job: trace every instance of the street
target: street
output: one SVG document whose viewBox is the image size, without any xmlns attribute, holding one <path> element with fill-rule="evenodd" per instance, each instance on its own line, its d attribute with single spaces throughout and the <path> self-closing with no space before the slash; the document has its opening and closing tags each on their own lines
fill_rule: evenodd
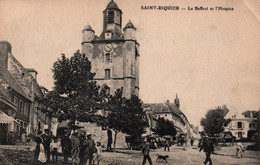
<svg viewBox="0 0 260 165">
<path fill-rule="evenodd" d="M 188 146 L 186 147 L 182 147 L 174 145 L 170 147 L 170 152 L 166 151 L 162 148 L 156 150 L 152 150 L 150 153 L 152 160 L 153 164 L 159 164 L 180 165 L 193 164 L 197 165 L 202 164 L 205 159 L 205 155 L 203 151 L 199 152 L 199 150 L 195 147 Z M 242 164 L 251 164 L 249 165 L 259 164 L 260 162 L 259 151 L 250 151 L 246 150 L 244 153 L 245 157 L 241 159 L 235 157 L 235 146 L 226 146 L 228 147 L 223 147 L 219 150 L 215 151 L 215 154 L 212 154 L 211 157 L 213 164 L 235 165 Z M 23 146 L 18 147 L 16 146 L 0 146 L 0 159 L 1 165 L 8 165 L 12 164 L 15 165 L 28 164 L 32 164 L 31 162 L 33 158 L 33 152 L 32 150 L 34 146 L 27 146 L 29 147 Z M 121 148 L 122 149 L 117 149 L 116 153 L 112 152 L 102 152 L 102 159 L 100 164 L 107 165 L 138 165 L 142 163 L 142 155 L 141 151 L 130 150 Z M 157 156 L 158 154 L 163 155 L 167 155 L 170 157 L 167 159 L 168 163 L 164 162 L 156 162 Z M 59 160 L 57 164 L 62 164 L 62 157 L 59 157 Z M 145 164 L 149 164 L 148 162 Z"/>
</svg>

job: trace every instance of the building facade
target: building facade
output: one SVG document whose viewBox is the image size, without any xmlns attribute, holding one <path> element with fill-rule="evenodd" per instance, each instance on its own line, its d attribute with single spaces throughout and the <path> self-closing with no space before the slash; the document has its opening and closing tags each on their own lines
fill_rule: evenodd
<svg viewBox="0 0 260 165">
<path fill-rule="evenodd" d="M 195 137 L 197 137 L 198 132 L 197 130 L 193 130 L 193 127 L 189 122 L 187 118 L 180 109 L 180 102 L 177 96 L 176 95 L 176 100 L 175 98 L 174 103 L 170 103 L 168 99 L 165 103 L 149 104 L 144 104 L 144 109 L 146 112 L 149 123 L 150 130 L 151 130 L 156 127 L 156 120 L 154 119 L 163 118 L 173 122 L 177 132 L 177 134 L 176 136 L 183 134 L 184 135 L 188 138 Z"/>
<path fill-rule="evenodd" d="M 253 140 L 256 132 L 257 132 L 257 127 L 258 121 L 257 123 L 257 118 L 252 115 L 247 116 L 240 114 L 235 114 L 231 116 L 231 122 L 225 127 L 225 131 L 231 132 L 233 136 L 234 136 L 238 139 L 249 138 L 247 139 Z"/>
<path fill-rule="evenodd" d="M 36 80 L 37 76 L 37 72 L 33 69 L 26 69 L 12 54 L 12 47 L 10 43 L 6 41 L 1 41 L 0 44 L 0 104 L 1 112 L 9 117 L 14 120 L 11 123 L 11 119 L 8 123 L 7 121 L 1 123 L 1 118 L 0 120 L 1 126 L 5 128 L 5 133 L 2 137 L 8 133 L 10 133 L 15 137 L 19 137 L 22 132 L 31 133 L 36 133 L 45 124 L 47 119 L 45 114 L 40 109 L 40 104 L 36 101 L 43 97 L 43 92 L 42 94 L 41 88 L 38 84 Z"/>
<path fill-rule="evenodd" d="M 123 88 L 123 96 L 130 99 L 131 95 L 138 95 L 139 91 L 139 44 L 135 38 L 136 28 L 130 20 L 122 30 L 122 12 L 114 1 L 112 0 L 107 6 L 103 13 L 103 30 L 100 36 L 96 36 L 94 31 L 90 25 L 86 25 L 82 31 L 83 35 L 82 46 L 82 53 L 86 54 L 91 63 L 92 70 L 95 74 L 94 80 L 96 80 L 98 85 L 106 84 L 109 88 L 110 95 L 114 93 L 118 88 Z"/>
</svg>

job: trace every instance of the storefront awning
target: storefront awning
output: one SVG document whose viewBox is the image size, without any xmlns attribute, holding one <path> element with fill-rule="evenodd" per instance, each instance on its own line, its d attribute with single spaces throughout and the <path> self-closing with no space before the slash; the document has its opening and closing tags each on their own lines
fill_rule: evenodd
<svg viewBox="0 0 260 165">
<path fill-rule="evenodd" d="M 11 117 L 5 114 L 4 112 L 0 111 L 0 124 L 9 124 L 14 122 L 20 125 L 20 123 L 18 121 Z"/>
</svg>

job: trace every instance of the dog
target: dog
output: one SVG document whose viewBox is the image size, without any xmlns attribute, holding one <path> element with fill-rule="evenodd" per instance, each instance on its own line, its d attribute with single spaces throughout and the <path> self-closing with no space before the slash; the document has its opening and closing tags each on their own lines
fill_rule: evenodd
<svg viewBox="0 0 260 165">
<path fill-rule="evenodd" d="M 169 158 L 169 156 L 167 155 L 161 155 L 157 154 L 158 157 L 157 158 L 156 163 L 158 161 L 162 161 L 163 162 L 164 161 L 168 163 L 167 158 Z"/>
</svg>

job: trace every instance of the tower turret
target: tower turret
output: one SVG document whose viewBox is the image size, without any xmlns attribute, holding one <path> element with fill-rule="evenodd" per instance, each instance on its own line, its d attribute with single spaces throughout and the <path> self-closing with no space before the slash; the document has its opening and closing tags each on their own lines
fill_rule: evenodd
<svg viewBox="0 0 260 165">
<path fill-rule="evenodd" d="M 94 36 L 95 32 L 90 25 L 86 25 L 82 31 L 83 35 L 83 40 L 81 41 L 86 42 L 91 42 L 94 38 Z"/>
<path fill-rule="evenodd" d="M 135 36 L 136 29 L 132 22 L 129 20 L 129 21 L 123 29 L 124 33 L 124 39 L 126 40 L 130 40 L 128 39 L 132 40 L 135 40 L 136 39 Z"/>
</svg>

